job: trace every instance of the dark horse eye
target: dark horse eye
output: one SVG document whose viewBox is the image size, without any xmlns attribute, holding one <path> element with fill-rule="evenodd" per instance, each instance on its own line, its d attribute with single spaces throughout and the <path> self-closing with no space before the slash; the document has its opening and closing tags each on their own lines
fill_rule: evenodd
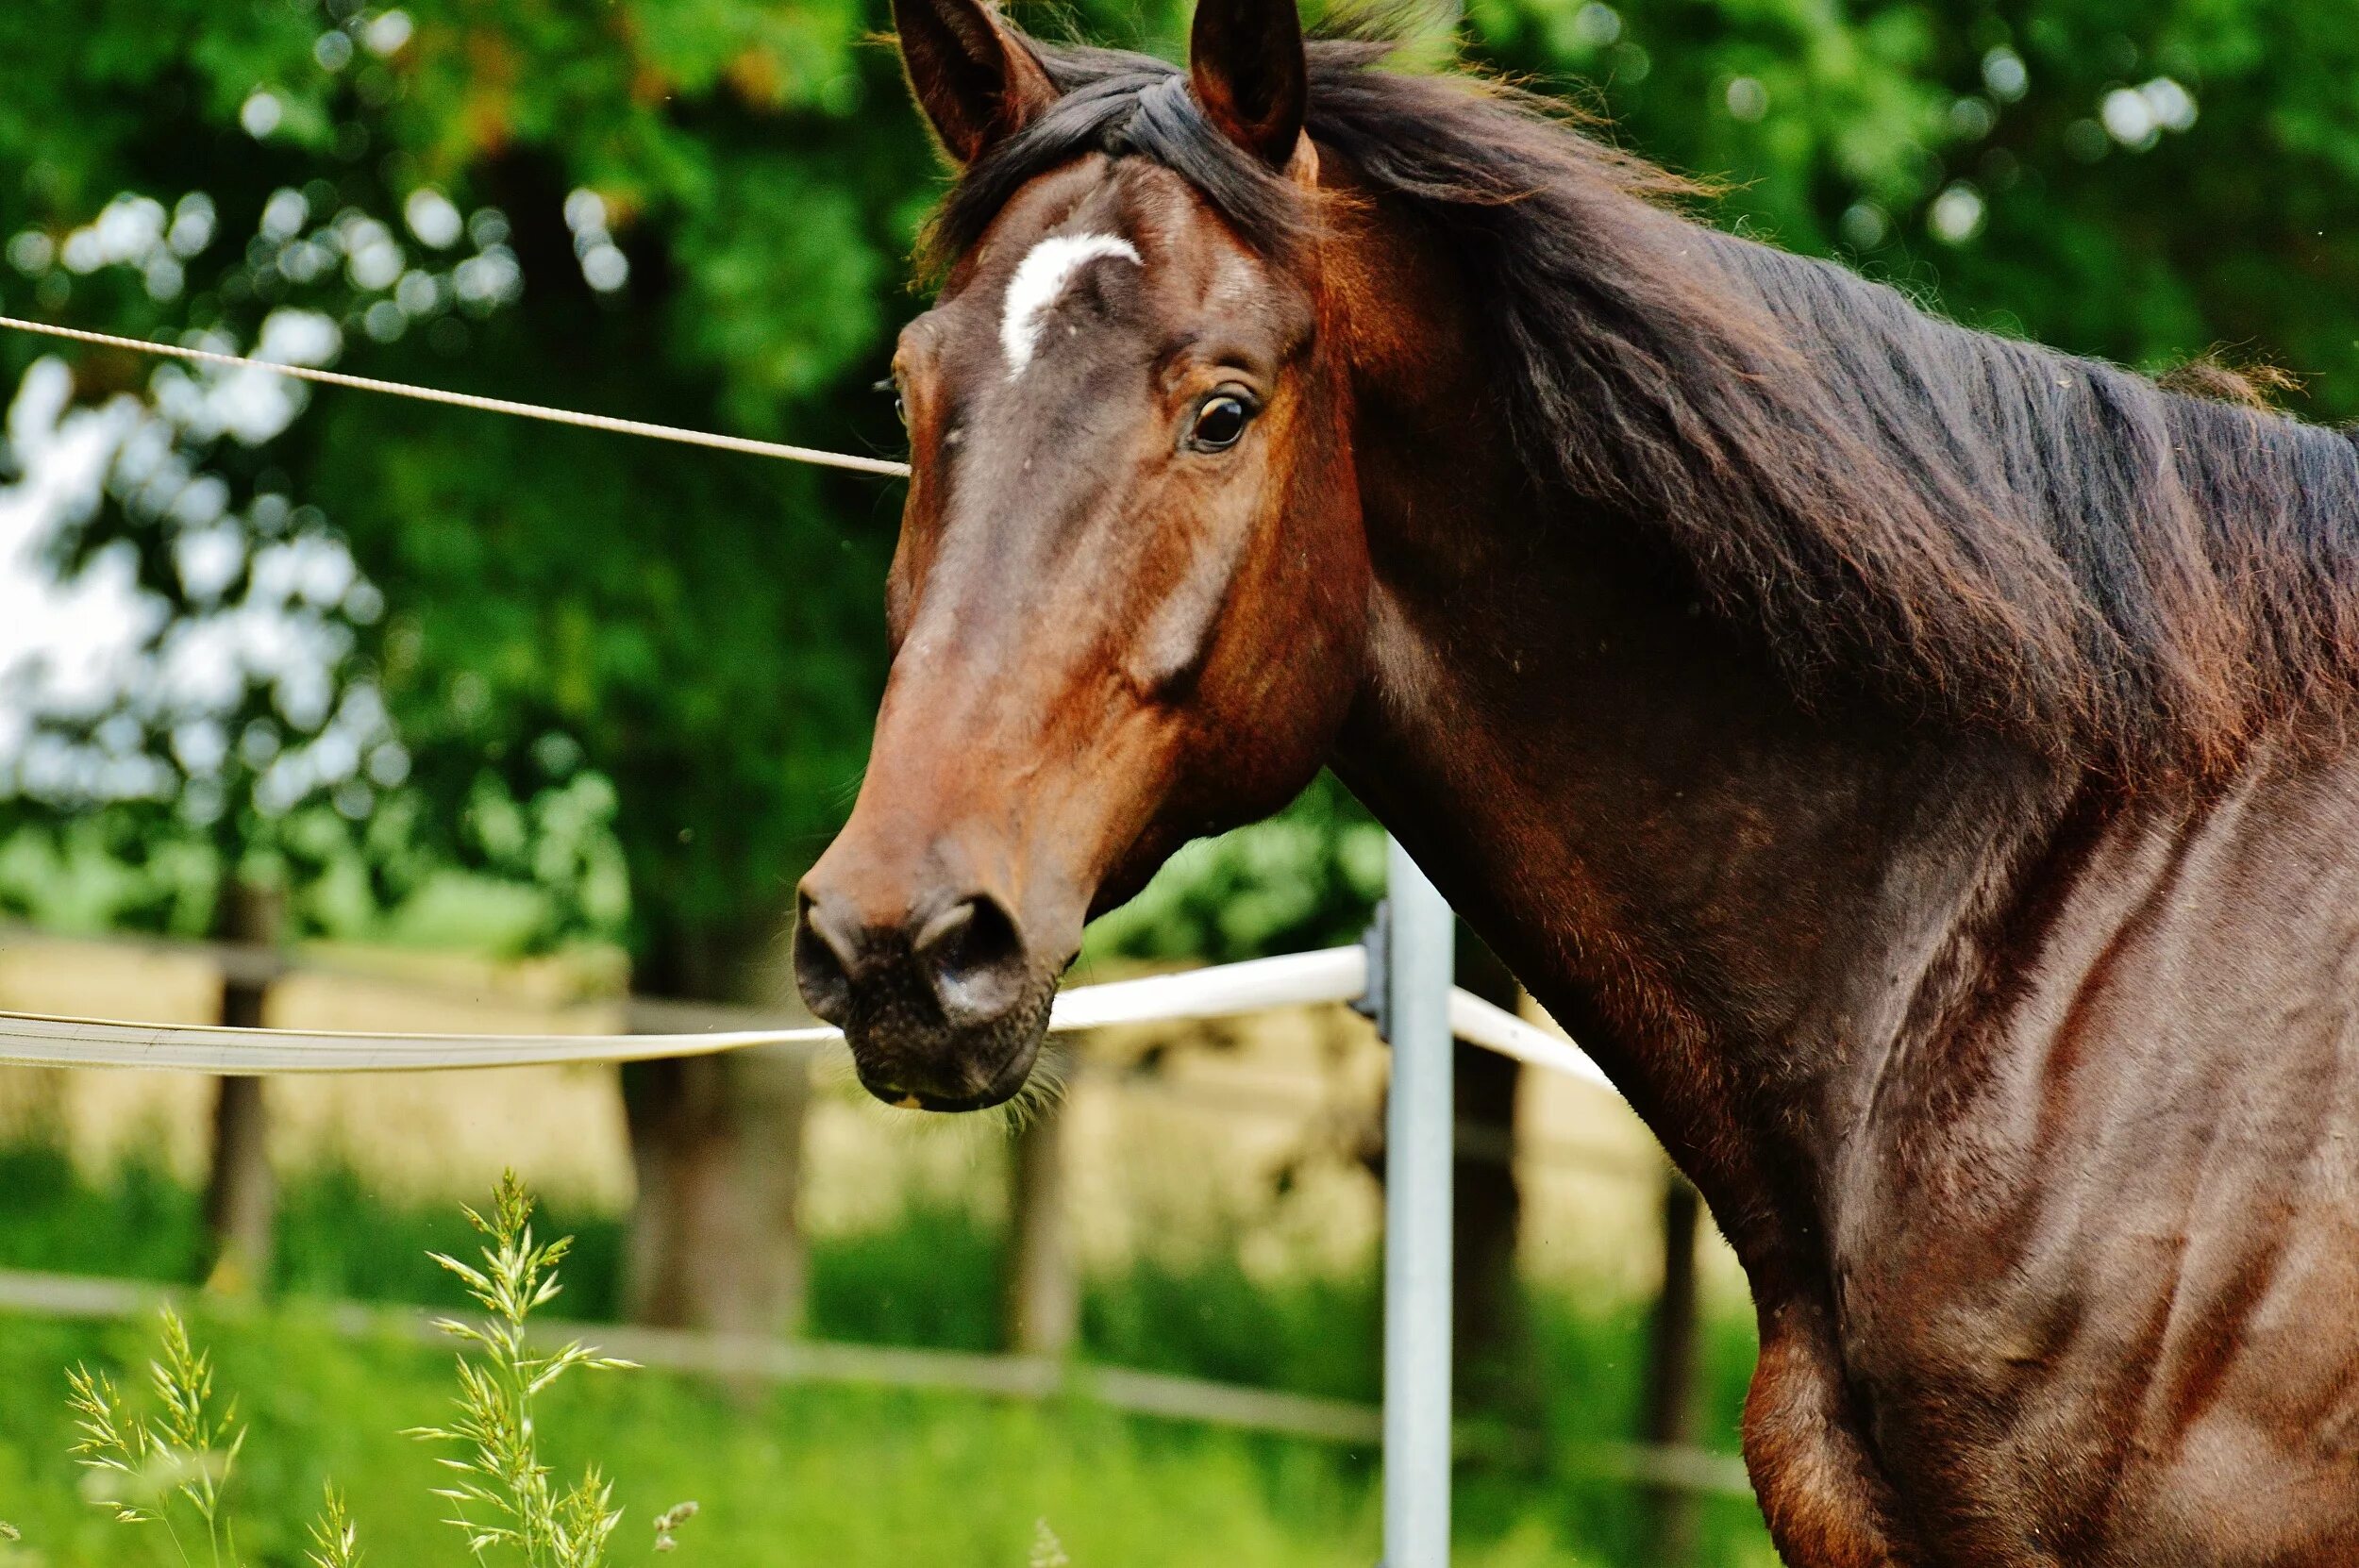
<svg viewBox="0 0 2359 1568">
<path fill-rule="evenodd" d="M 896 378 L 888 377 L 876 383 L 875 390 L 892 393 L 895 414 L 906 429 L 909 422 L 905 400 Z"/>
<path fill-rule="evenodd" d="M 1234 395 L 1221 394 L 1209 399 L 1198 410 L 1189 437 L 1189 443 L 1199 451 L 1220 451 L 1234 445 L 1244 433 L 1250 412 L 1246 403 Z"/>
</svg>

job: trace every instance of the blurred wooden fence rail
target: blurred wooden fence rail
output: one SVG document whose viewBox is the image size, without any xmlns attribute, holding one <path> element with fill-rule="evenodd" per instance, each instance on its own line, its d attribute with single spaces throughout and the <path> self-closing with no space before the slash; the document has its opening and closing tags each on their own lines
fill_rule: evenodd
<svg viewBox="0 0 2359 1568">
<path fill-rule="evenodd" d="M 1101 1365 L 1037 1354 L 989 1355 L 550 1320 L 534 1323 L 535 1339 L 555 1346 L 577 1340 L 645 1367 L 737 1382 L 836 1384 L 962 1393 L 1038 1402 L 1073 1396 L 1129 1414 L 1245 1429 L 1372 1450 L 1381 1431 L 1381 1413 L 1376 1406 Z M 0 1312 L 73 1320 L 121 1321 L 147 1316 L 189 1293 L 151 1282 L 0 1270 Z M 1750 1496 L 1741 1460 L 1727 1455 L 1642 1443 L 1585 1443 L 1563 1457 L 1578 1472 L 1707 1494 Z M 334 1332 L 351 1338 L 405 1341 L 440 1347 L 449 1343 L 437 1325 L 449 1313 L 341 1301 L 310 1303 L 305 1308 Z M 220 1316 L 252 1309 L 240 1300 L 209 1295 L 204 1309 Z"/>
<path fill-rule="evenodd" d="M 591 1334 L 609 1351 L 654 1367 L 740 1380 L 845 1382 L 929 1388 L 1040 1400 L 1078 1393 L 1120 1410 L 1359 1445 L 1375 1443 L 1381 1425 L 1378 1408 L 1075 1361 L 1082 1284 L 1063 1218 L 1068 1188 L 1063 1116 L 1051 1103 L 1009 1142 L 1009 1269 L 1001 1288 L 1002 1356 L 819 1343 L 793 1335 L 800 1311 L 789 1312 L 784 1336 L 638 1325 L 553 1326 L 551 1334 Z M 1656 1561 L 1685 1560 L 1688 1496 L 1748 1494 L 1740 1460 L 1692 1446 L 1698 1215 L 1692 1190 L 1669 1176 L 1664 1205 L 1664 1287 L 1655 1314 L 1639 1443 L 1584 1444 L 1573 1468 L 1633 1482 L 1654 1495 Z M 345 977 L 446 1001 L 471 997 L 469 988 L 281 946 L 275 903 L 260 891 L 232 899 L 218 940 L 200 942 L 119 935 L 72 938 L 0 924 L 0 943 L 68 940 L 202 961 L 221 976 L 219 1022 L 240 1027 L 263 1022 L 270 987 L 295 976 Z M 210 1234 L 208 1292 L 217 1307 L 234 1310 L 269 1276 L 276 1182 L 268 1162 L 263 1079 L 217 1079 L 206 1213 Z M 0 1309 L 71 1317 L 124 1317 L 152 1309 L 172 1293 L 152 1283 L 0 1271 Z M 609 999 L 625 1034 L 693 1034 L 787 1028 L 813 1022 L 799 1007 L 768 1009 L 633 995 Z M 321 1309 L 341 1332 L 429 1336 L 430 1315 L 339 1302 Z M 1575 1146 L 1527 1148 L 1522 1153 L 1655 1184 L 1667 1180 L 1663 1166 Z M 1496 1126 L 1461 1125 L 1461 1162 L 1511 1162 L 1517 1151 Z M 758 1047 L 800 1083 L 816 1047 Z M 1143 1079 L 1133 1087 L 1159 1097 L 1227 1099 L 1224 1093 Z"/>
</svg>

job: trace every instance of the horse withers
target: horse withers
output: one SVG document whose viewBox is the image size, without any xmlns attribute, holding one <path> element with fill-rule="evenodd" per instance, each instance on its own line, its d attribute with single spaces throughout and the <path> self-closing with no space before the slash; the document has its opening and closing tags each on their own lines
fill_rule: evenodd
<svg viewBox="0 0 2359 1568">
<path fill-rule="evenodd" d="M 1138 56 L 1038 44 L 972 0 L 896 0 L 909 79 L 961 177 L 933 226 L 940 300 L 904 332 L 895 363 L 914 471 L 887 595 L 895 656 L 856 810 L 803 886 L 797 974 L 880 1098 L 944 1110 L 995 1104 L 1022 1087 L 1085 919 L 1130 895 L 1179 843 L 1272 811 L 1330 763 L 1609 1072 L 1708 1199 L 1752 1282 L 1762 1337 L 1744 1442 L 1771 1533 L 1799 1568 L 2359 1562 L 2359 770 L 2345 735 L 2359 659 L 2359 442 L 2261 409 L 2177 394 L 2116 368 L 1961 329 L 1841 269 L 1717 233 L 1681 214 L 1684 187 L 1497 87 L 1384 70 L 1382 40 L 1304 41 L 1286 0 L 1204 0 L 1185 72 Z"/>
</svg>

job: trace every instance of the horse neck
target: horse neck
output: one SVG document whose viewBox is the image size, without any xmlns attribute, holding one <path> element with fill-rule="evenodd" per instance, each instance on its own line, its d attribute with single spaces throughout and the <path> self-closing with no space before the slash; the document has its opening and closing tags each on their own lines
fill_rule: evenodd
<svg viewBox="0 0 2359 1568">
<path fill-rule="evenodd" d="M 1374 571 L 1367 672 L 1335 765 L 1550 1011 L 1581 1037 L 1709 1194 L 1761 1193 L 1765 1173 L 1822 1170 L 1882 1058 L 1924 1020 L 1966 933 L 2016 893 L 2037 847 L 2062 814 L 2070 784 L 2033 759 L 1857 695 L 1799 700 L 1746 632 L 1702 606 L 1688 572 L 1651 541 L 1646 523 L 1537 491 L 1508 439 L 1497 390 L 1441 261 L 1375 235 L 1338 274 L 1354 320 L 1386 324 L 1354 361 L 1353 454 Z M 1427 326 L 1414 343 L 1397 337 L 1403 321 Z"/>
</svg>

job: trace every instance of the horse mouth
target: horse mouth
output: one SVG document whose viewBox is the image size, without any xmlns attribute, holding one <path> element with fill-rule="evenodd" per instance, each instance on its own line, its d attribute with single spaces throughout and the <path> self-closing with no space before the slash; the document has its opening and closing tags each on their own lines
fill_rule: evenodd
<svg viewBox="0 0 2359 1568">
<path fill-rule="evenodd" d="M 857 1008 L 843 1027 L 861 1086 L 875 1098 L 895 1108 L 943 1113 L 962 1113 L 991 1109 L 1017 1096 L 1029 1080 L 1046 1033 L 1055 989 L 1051 982 L 1012 1009 L 982 1024 L 960 1026 L 929 1009 L 924 1016 L 905 1009 L 879 1009 L 887 1016 L 862 1016 L 870 1009 Z"/>
<path fill-rule="evenodd" d="M 888 1097 L 889 1092 L 871 1088 L 870 1093 L 896 1109 L 948 1114 L 958 1114 L 992 1109 L 1010 1100 L 1020 1089 L 1025 1078 L 1019 1076 L 1012 1087 L 1003 1091 L 995 1088 L 980 1094 L 960 1098 L 940 1098 L 914 1092 L 909 1093 L 896 1099 Z"/>
</svg>

